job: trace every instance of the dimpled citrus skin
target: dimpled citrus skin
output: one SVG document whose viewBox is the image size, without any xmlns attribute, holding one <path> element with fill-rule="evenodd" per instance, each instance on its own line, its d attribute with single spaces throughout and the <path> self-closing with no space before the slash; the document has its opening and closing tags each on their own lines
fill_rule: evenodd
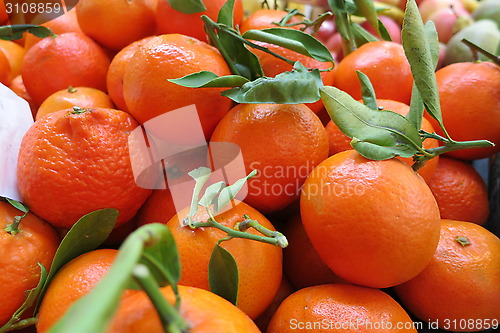
<svg viewBox="0 0 500 333">
<path fill-rule="evenodd" d="M 110 61 L 104 49 L 91 39 L 82 33 L 68 32 L 53 38 L 46 38 L 37 43 L 26 52 L 21 69 L 21 73 L 26 89 L 36 104 L 40 105 L 46 98 L 57 91 L 65 89 L 69 86 L 86 86 L 106 91 L 106 75 Z"/>
<path fill-rule="evenodd" d="M 189 333 L 258 333 L 260 332 L 255 323 L 238 308 L 226 300 L 219 296 L 203 289 L 179 285 L 178 287 L 181 300 L 179 312 L 189 327 Z M 108 333 L 144 333 L 161 332 L 162 328 L 158 315 L 148 297 L 144 292 L 139 292 L 124 298 L 107 332 Z M 160 290 L 169 303 L 173 304 L 176 300 L 170 287 L 163 287 Z"/>
<path fill-rule="evenodd" d="M 307 176 L 313 168 L 328 156 L 328 138 L 324 127 L 319 119 L 310 108 L 303 104 L 239 104 L 223 117 L 215 129 L 210 142 L 228 142 L 236 144 L 241 150 L 247 174 L 256 169 L 258 174 L 248 182 L 249 193 L 244 201 L 261 212 L 266 213 L 274 212 L 284 208 L 298 198 L 300 194 L 300 187 Z"/>
<path fill-rule="evenodd" d="M 66 264 L 55 276 L 45 294 L 41 304 L 38 318 L 37 329 L 37 333 L 43 333 L 49 330 L 65 313 L 73 303 L 90 292 L 91 290 L 109 270 L 119 251 L 112 249 L 100 249 L 85 253 L 75 258 Z"/>
<path fill-rule="evenodd" d="M 450 330 L 457 331 L 467 331 L 482 330 L 481 326 L 500 319 L 500 239 L 486 229 L 474 223 L 442 219 L 441 236 L 438 247 L 431 261 L 424 271 L 412 280 L 395 287 L 396 292 L 404 304 L 414 315 L 423 320 L 437 321 L 443 329 L 448 325 Z M 457 241 L 458 237 L 466 238 L 470 244 L 463 246 Z"/>
<path fill-rule="evenodd" d="M 284 333 L 303 332 L 326 333 L 331 332 L 354 333 L 364 332 L 369 333 L 410 332 L 417 332 L 413 325 L 410 317 L 397 302 L 381 290 L 346 284 L 328 284 L 304 288 L 288 296 L 281 304 L 272 319 L 268 327 L 267 333 Z M 301 330 L 299 324 L 305 328 L 307 324 L 322 323 L 322 328 Z"/>
<path fill-rule="evenodd" d="M 19 154 L 18 169 L 19 189 L 24 202 L 36 214 L 55 226 L 69 228 L 82 216 L 95 210 L 105 208 L 114 208 L 119 210 L 118 225 L 132 218 L 151 192 L 136 185 L 132 171 L 128 147 L 128 133 L 138 126 L 134 119 L 127 113 L 118 110 L 96 108 L 77 114 L 70 109 L 55 112 L 36 121 L 23 138 Z"/>
<path fill-rule="evenodd" d="M 301 216 L 306 231 L 313 245 L 322 259 L 335 273 L 349 282 L 370 287 L 380 288 L 393 286 L 411 279 L 421 272 L 430 261 L 438 244 L 440 225 L 439 208 L 426 182 L 407 165 L 396 159 L 381 161 L 368 160 L 352 149 L 330 157 L 317 166 L 305 181 L 301 196 Z"/>
<path fill-rule="evenodd" d="M 208 139 L 219 121 L 231 108 L 232 102 L 229 98 L 220 95 L 223 88 L 192 88 L 184 87 L 168 81 L 168 79 L 175 79 L 201 71 L 210 71 L 219 76 L 231 75 L 229 67 L 217 49 L 206 43 L 190 37 L 178 34 L 168 34 L 155 37 L 144 44 L 135 52 L 126 68 L 123 80 L 123 94 L 126 105 L 131 115 L 141 124 L 164 113 L 195 104 L 206 139 Z M 198 121 L 197 118 L 190 121 Z"/>
<path fill-rule="evenodd" d="M 49 271 L 51 263 L 59 243 L 59 238 L 56 232 L 50 225 L 31 213 L 24 217 L 19 225 L 20 232 L 14 235 L 4 231 L 5 228 L 14 221 L 15 216 L 21 216 L 24 214 L 6 202 L 0 202 L 0 293 L 1 297 L 0 306 L 0 327 L 6 323 L 25 300 L 25 291 L 36 287 L 39 280 L 41 270 L 38 264 L 39 262 Z"/>
</svg>

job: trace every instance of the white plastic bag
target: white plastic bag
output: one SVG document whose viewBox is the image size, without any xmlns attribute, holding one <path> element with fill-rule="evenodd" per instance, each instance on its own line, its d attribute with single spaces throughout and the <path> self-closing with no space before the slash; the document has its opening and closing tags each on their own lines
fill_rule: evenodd
<svg viewBox="0 0 500 333">
<path fill-rule="evenodd" d="M 18 154 L 21 142 L 24 135 L 28 129 L 33 123 L 33 119 L 28 102 L 18 96 L 6 86 L 0 83 L 0 196 L 20 201 L 21 200 L 17 185 L 17 174 L 16 176 Z"/>
</svg>

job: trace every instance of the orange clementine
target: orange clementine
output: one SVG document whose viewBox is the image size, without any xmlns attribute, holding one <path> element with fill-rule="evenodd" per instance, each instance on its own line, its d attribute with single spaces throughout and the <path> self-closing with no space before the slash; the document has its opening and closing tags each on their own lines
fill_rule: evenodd
<svg viewBox="0 0 500 333">
<path fill-rule="evenodd" d="M 157 222 L 165 224 L 178 213 L 177 212 L 175 205 L 170 189 L 160 190 L 153 190 L 153 191 L 139 211 L 137 216 L 139 225 L 144 225 L 144 224 Z M 190 199 L 188 198 L 192 195 L 186 194 L 186 200 L 185 205 L 190 204 Z"/>
<path fill-rule="evenodd" d="M 93 109 L 75 110 L 71 109 L 54 112 L 37 120 L 24 136 L 19 153 L 18 168 L 19 189 L 25 203 L 38 215 L 55 226 L 69 228 L 82 216 L 95 210 L 105 208 L 115 208 L 119 210 L 118 225 L 132 218 L 151 192 L 138 186 L 135 182 L 128 149 L 128 135 L 138 125 L 129 114 L 118 110 L 97 108 Z"/>
<path fill-rule="evenodd" d="M 128 111 L 123 95 L 123 81 L 126 68 L 130 60 L 140 46 L 152 39 L 154 37 L 146 37 L 146 38 L 133 42 L 122 49 L 114 56 L 108 70 L 106 82 L 108 92 L 111 99 L 120 110 Z"/>
<path fill-rule="evenodd" d="M 394 288 L 408 310 L 422 320 L 436 322 L 440 328 L 452 331 L 479 331 L 485 329 L 483 325 L 499 319 L 500 313 L 500 239 L 486 229 L 474 223 L 450 220 L 442 220 L 441 235 L 437 250 L 428 266 L 415 278 Z"/>
<path fill-rule="evenodd" d="M 104 46 L 117 51 L 135 41 L 154 34 L 156 29 L 153 11 L 146 5 L 145 0 L 127 0 L 129 1 L 115 0 L 102 1 L 96 0 L 80 0 L 76 6 L 76 13 L 79 25 L 85 34 Z"/>
<path fill-rule="evenodd" d="M 220 122 L 214 132 L 210 142 L 228 142 L 236 144 L 241 150 L 247 173 L 254 169 L 258 171 L 257 175 L 248 181 L 248 194 L 244 201 L 265 214 L 283 209 L 299 197 L 300 189 L 305 179 L 315 166 L 325 159 L 328 154 L 328 143 L 325 130 L 319 118 L 306 106 L 302 104 L 289 105 L 281 104 L 239 104 L 230 111 Z"/>
<path fill-rule="evenodd" d="M 70 86 L 63 90 L 60 90 L 47 97 L 38 109 L 36 116 L 36 120 L 50 113 L 77 106 L 83 109 L 86 108 L 114 108 L 114 105 L 109 96 L 104 92 L 95 88 L 85 87 L 72 87 Z"/>
<path fill-rule="evenodd" d="M 377 41 L 364 44 L 356 50 L 341 60 L 336 67 L 335 73 L 334 86 L 348 93 L 354 98 L 358 100 L 362 98 L 361 93 L 361 86 L 356 71 L 359 70 L 368 76 L 374 88 L 377 98 L 394 100 L 408 104 L 410 102 L 413 80 L 409 64 L 407 60 L 402 45 L 397 43 L 385 41 Z"/>
<path fill-rule="evenodd" d="M 12 81 L 17 75 L 21 74 L 21 67 L 25 52 L 24 48 L 18 44 L 12 41 L 0 40 L 0 51 L 2 51 L 6 57 L 10 65 L 11 70 L 10 73 L 10 80 Z"/>
<path fill-rule="evenodd" d="M 221 246 L 230 252 L 234 257 L 238 266 L 239 274 L 238 307 L 252 318 L 258 317 L 271 303 L 280 286 L 282 275 L 282 248 L 273 245 L 246 239 L 235 238 L 221 243 Z M 189 211 L 188 206 L 173 217 L 167 224 L 171 231 L 178 247 L 182 268 L 180 285 L 186 285 L 209 290 L 208 277 L 208 266 L 212 251 L 218 240 L 228 235 L 217 228 L 200 228 L 192 229 L 188 226 L 184 226 L 183 222 Z M 237 202 L 229 209 L 215 216 L 215 220 L 228 227 L 233 228 L 237 222 L 243 221 L 245 214 L 268 229 L 274 230 L 273 226 L 266 217 L 250 206 L 242 202 Z M 206 222 L 210 216 L 202 206 L 193 217 L 193 221 Z M 258 233 L 251 228 L 250 233 Z M 247 260 L 250 253 L 253 259 Z"/>
<path fill-rule="evenodd" d="M 207 37 L 201 17 L 204 14 L 214 21 L 216 21 L 220 10 L 227 0 L 203 0 L 206 10 L 202 12 L 193 14 L 186 14 L 172 8 L 168 1 L 160 1 L 157 2 L 156 11 L 157 34 L 181 34 L 192 37 L 202 41 L 207 41 Z M 243 6 L 241 0 L 236 0 L 234 4 L 234 24 L 239 25 L 243 18 Z"/>
<path fill-rule="evenodd" d="M 322 261 L 309 239 L 302 223 L 300 215 L 296 215 L 287 222 L 283 231 L 288 240 L 289 244 L 283 251 L 283 262 L 284 272 L 290 282 L 297 290 L 307 287 L 317 285 L 333 283 L 345 283 L 347 282 L 335 275 L 331 269 Z"/>
<path fill-rule="evenodd" d="M 243 312 L 231 303 L 215 294 L 205 290 L 193 287 L 183 286 L 179 286 L 179 292 L 181 300 L 179 312 L 189 327 L 189 333 L 207 333 L 211 332 L 226 333 L 256 333 L 260 332 L 253 321 L 248 318 Z M 158 315 L 150 300 L 145 293 L 140 292 L 124 298 L 107 331 L 109 333 L 140 333 L 161 332 L 163 328 Z M 175 300 L 175 296 L 170 287 L 163 287 L 160 290 L 169 303 L 174 304 Z"/>
<path fill-rule="evenodd" d="M 86 86 L 106 91 L 106 76 L 110 61 L 107 55 L 101 47 L 88 37 L 82 34 L 74 33 L 64 33 L 54 38 L 48 37 L 39 42 L 27 51 L 22 66 L 22 73 L 23 81 L 28 92 L 36 104 L 40 105 L 45 99 L 53 93 L 71 86 Z"/>
<path fill-rule="evenodd" d="M 283 10 L 267 9 L 263 8 L 255 11 L 243 20 L 240 27 L 240 30 L 242 34 L 249 30 L 256 29 L 254 30 L 259 30 L 271 28 L 276 28 L 280 26 L 276 24 L 281 21 L 288 13 L 287 11 Z M 297 23 L 301 21 L 298 16 L 294 16 L 286 23 Z M 290 27 L 293 29 L 298 29 L 302 26 L 297 25 Z"/>
<path fill-rule="evenodd" d="M 51 282 L 42 300 L 38 316 L 37 329 L 39 333 L 47 332 L 65 313 L 73 303 L 90 292 L 92 289 L 109 270 L 119 251 L 111 249 L 101 249 L 85 253 L 73 259 L 61 268 Z"/>
<path fill-rule="evenodd" d="M 316 333 L 337 332 L 349 333 L 360 332 L 374 332 L 378 333 L 395 332 L 417 332 L 410 317 L 400 305 L 392 298 L 381 290 L 346 284 L 329 284 L 304 288 L 297 291 L 285 299 L 276 312 L 271 321 L 267 333 L 304 332 L 312 332 Z"/>
<path fill-rule="evenodd" d="M 187 36 L 176 34 L 170 34 L 156 37 L 146 43 L 136 51 L 126 68 L 123 84 L 123 94 L 127 107 L 136 120 L 141 124 L 155 117 L 180 108 L 192 105 L 196 107 L 199 119 L 182 119 L 187 122 L 200 122 L 206 138 L 208 139 L 219 121 L 230 109 L 232 101 L 221 95 L 222 88 L 188 88 L 166 81 L 204 70 L 208 70 L 220 76 L 231 74 L 229 68 L 220 53 L 213 47 L 208 44 Z M 168 132 L 162 127 L 157 134 L 170 136 L 175 140 L 182 142 L 191 140 L 189 133 L 172 133 L 176 128 L 170 128 Z M 188 123 L 187 127 L 197 125 Z"/>
<path fill-rule="evenodd" d="M 41 271 L 37 263 L 41 263 L 47 271 L 49 270 L 59 242 L 59 238 L 56 232 L 50 225 L 31 213 L 22 219 L 19 228 L 20 232 L 14 235 L 9 233 L 4 230 L 8 225 L 12 224 L 16 216 L 21 216 L 24 214 L 6 202 L 0 201 L 0 250 L 2 254 L 0 258 L 0 293 L 2 297 L 0 304 L 0 327 L 7 323 L 16 310 L 24 303 L 26 295 L 25 292 L 36 287 L 39 281 Z"/>
<path fill-rule="evenodd" d="M 440 219 L 438 206 L 427 184 L 406 164 L 396 159 L 377 161 L 368 160 L 353 150 L 349 150 L 331 156 L 316 167 L 305 181 L 301 196 L 301 214 L 304 227 L 314 247 L 324 262 L 340 277 L 350 282 L 370 287 L 381 288 L 397 285 L 414 277 L 423 270 L 430 261 L 436 249 L 439 238 Z"/>
<path fill-rule="evenodd" d="M 78 23 L 76 12 L 75 8 L 73 8 L 62 15 L 61 15 L 47 22 L 40 20 L 36 17 L 32 21 L 33 24 L 39 24 L 48 28 L 52 30 L 56 34 L 60 34 L 68 32 L 74 32 L 83 33 Z M 24 47 L 28 50 L 41 39 L 32 34 L 25 34 L 25 42 Z"/>
<path fill-rule="evenodd" d="M 484 139 L 493 142 L 495 146 L 486 148 L 464 149 L 448 153 L 448 155 L 457 158 L 470 160 L 484 158 L 492 155 L 500 150 L 500 67 L 490 62 L 480 62 L 478 63 L 456 63 L 443 67 L 436 72 L 436 76 L 444 125 L 452 139 L 459 141 L 478 140 Z M 434 119 L 428 116 L 437 133 L 442 135 L 443 133 Z"/>
<path fill-rule="evenodd" d="M 483 225 L 487 220 L 489 215 L 488 192 L 485 182 L 473 166 L 465 162 L 445 157 L 441 157 L 433 176 L 428 184 L 432 192 L 435 197 L 440 210 L 441 218 L 471 222 Z"/>
<path fill-rule="evenodd" d="M 270 321 L 281 303 L 282 303 L 284 299 L 294 292 L 295 290 L 288 280 L 284 275 L 279 289 L 273 301 L 259 317 L 254 320 L 254 321 L 261 331 L 264 332 L 266 331 Z"/>
<path fill-rule="evenodd" d="M 329 154 L 333 155 L 339 152 L 352 149 L 352 146 L 350 145 L 351 139 L 342 133 L 336 124 L 331 119 L 325 127 L 329 140 Z M 377 104 L 381 110 L 389 110 L 405 116 L 409 113 L 409 106 L 403 103 L 391 100 L 377 99 Z M 438 164 L 439 156 L 427 161 L 423 167 L 418 170 L 418 173 L 428 182 L 431 178 Z M 439 146 L 439 142 L 435 139 L 426 138 L 423 142 L 422 148 L 427 149 L 431 149 Z M 427 119 L 423 118 L 422 120 L 421 129 L 429 133 L 434 133 L 434 128 Z M 402 161 L 411 166 L 414 162 L 412 158 L 403 158 L 397 157 Z"/>
</svg>

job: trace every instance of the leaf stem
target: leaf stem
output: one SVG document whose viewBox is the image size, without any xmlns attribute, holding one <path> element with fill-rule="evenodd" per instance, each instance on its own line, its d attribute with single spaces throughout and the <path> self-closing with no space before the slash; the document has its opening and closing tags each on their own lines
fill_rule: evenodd
<svg viewBox="0 0 500 333">
<path fill-rule="evenodd" d="M 193 222 L 192 225 L 194 228 L 207 227 L 213 227 L 218 229 L 227 233 L 228 237 L 220 239 L 219 242 L 226 241 L 235 238 L 242 238 L 261 242 L 285 248 L 288 244 L 286 237 L 281 233 L 276 231 L 272 231 L 264 227 L 254 220 L 249 219 L 246 215 L 244 216 L 245 220 L 236 224 L 234 229 L 227 227 L 216 221 L 209 211 L 210 218 L 205 222 Z M 263 236 L 254 234 L 244 231 L 251 227 L 263 234 Z M 239 226 L 243 223 L 243 227 Z"/>
<path fill-rule="evenodd" d="M 188 328 L 187 324 L 176 309 L 166 300 L 160 291 L 159 286 L 155 279 L 150 272 L 146 265 L 137 264 L 133 270 L 132 275 L 134 279 L 146 293 L 150 299 L 159 315 L 161 321 L 166 333 L 179 333 L 186 332 Z"/>
<path fill-rule="evenodd" d="M 19 229 L 19 225 L 24 217 L 26 217 L 28 213 L 27 212 L 23 215 L 21 216 L 15 216 L 13 222 L 10 224 L 6 226 L 5 231 L 13 236 L 17 234 L 18 233 L 23 232 Z"/>
<path fill-rule="evenodd" d="M 489 147 L 493 146 L 494 144 L 487 140 L 463 141 L 452 141 L 445 138 L 435 133 L 429 133 L 424 131 L 420 131 L 422 136 L 425 138 L 431 138 L 439 140 L 445 143 L 443 144 L 445 145 L 430 149 L 424 149 L 425 153 L 426 154 L 414 157 L 415 162 L 412 166 L 413 170 L 417 171 L 424 166 L 427 161 L 439 155 L 449 152 L 462 149 L 482 148 Z"/>
<path fill-rule="evenodd" d="M 38 320 L 36 317 L 31 317 L 33 318 L 29 318 L 21 320 L 14 324 L 10 325 L 8 329 L 4 332 L 8 332 L 25 328 L 32 326 L 36 324 Z"/>
<path fill-rule="evenodd" d="M 462 39 L 461 42 L 465 44 L 470 48 L 473 53 L 477 53 L 478 52 L 484 55 L 497 65 L 500 66 L 500 56 L 497 56 L 480 47 L 480 46 L 466 39 Z"/>
</svg>

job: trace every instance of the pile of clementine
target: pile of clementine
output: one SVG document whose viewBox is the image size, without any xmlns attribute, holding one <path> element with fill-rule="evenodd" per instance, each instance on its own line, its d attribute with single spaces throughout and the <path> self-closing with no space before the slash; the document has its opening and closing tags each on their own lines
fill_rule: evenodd
<svg viewBox="0 0 500 333">
<path fill-rule="evenodd" d="M 169 226 L 177 245 L 181 260 L 180 313 L 193 332 L 375 332 L 419 332 L 414 320 L 439 324 L 439 328 L 455 331 L 477 331 L 500 323 L 500 239 L 486 228 L 490 215 L 487 184 L 474 167 L 475 160 L 494 157 L 500 146 L 500 66 L 490 61 L 450 64 L 436 71 L 436 77 L 444 123 L 451 138 L 461 141 L 487 139 L 496 146 L 452 152 L 429 161 L 417 172 L 412 169 L 413 158 L 397 158 L 381 161 L 369 160 L 353 149 L 350 139 L 329 118 L 321 101 L 307 104 L 238 104 L 222 94 L 226 87 L 190 88 L 168 81 L 201 71 L 210 71 L 221 77 L 233 74 L 224 56 L 210 41 L 200 16 L 204 14 L 215 21 L 226 0 L 203 0 L 205 11 L 189 15 L 175 10 L 175 1 L 159 0 L 104 1 L 80 0 L 74 9 L 49 21 L 37 16 L 32 20 L 52 29 L 56 35 L 40 39 L 30 34 L 16 42 L 0 41 L 0 81 L 30 103 L 34 121 L 22 140 L 17 169 L 19 192 L 30 213 L 22 219 L 18 232 L 11 232 L 8 226 L 23 212 L 0 200 L 0 327 L 7 322 L 24 300 L 26 291 L 36 286 L 40 275 L 39 262 L 49 269 L 61 236 L 84 215 L 105 207 L 119 210 L 116 228 L 105 244 L 68 262 L 56 275 L 42 298 L 35 325 L 37 332 L 48 332 L 74 302 L 91 291 L 112 265 L 123 239 L 139 226 L 157 221 Z M 191 192 L 179 193 L 175 186 L 192 180 L 186 173 L 200 166 L 212 166 L 230 179 L 239 171 L 258 173 L 247 182 L 246 194 L 226 210 L 211 216 L 201 205 L 192 219 L 202 223 L 214 219 L 229 229 L 249 217 L 270 230 L 279 230 L 287 236 L 289 245 L 286 249 L 252 240 L 231 238 L 220 245 L 235 257 L 239 273 L 238 301 L 236 306 L 209 291 L 208 268 L 212 249 L 227 234 L 211 227 L 190 228 L 185 222 L 190 210 Z M 334 64 L 321 62 L 280 46 L 255 42 L 279 55 L 321 70 L 322 84 L 336 87 L 360 102 L 363 96 L 356 71 L 364 72 L 372 83 L 379 109 L 408 115 L 414 80 L 401 43 L 388 41 L 375 41 L 364 44 Z M 107 332 L 161 332 L 161 323 L 145 292 L 126 290 Z M 239 31 L 273 28 L 288 12 L 268 8 L 247 13 L 243 1 L 235 0 L 234 23 Z M 260 50 L 251 48 L 268 78 L 293 69 L 290 64 Z M 235 170 L 231 160 L 214 163 L 211 149 L 221 142 L 237 146 L 242 170 Z M 426 114 L 421 127 L 422 131 L 446 135 L 435 119 Z M 190 161 L 176 162 L 183 153 L 206 148 L 206 152 Z M 162 287 L 161 294 L 171 304 L 175 300 L 171 287 Z M 423 140 L 424 150 L 440 147 L 435 137 Z M 14 17 L 3 17 L 0 6 L 0 22 L 16 21 Z M 288 23 L 299 23 L 303 18 L 294 15 Z M 138 155 L 131 146 L 143 147 Z M 140 179 L 146 174 L 148 187 Z M 396 6 L 403 1 L 387 1 Z"/>
</svg>

